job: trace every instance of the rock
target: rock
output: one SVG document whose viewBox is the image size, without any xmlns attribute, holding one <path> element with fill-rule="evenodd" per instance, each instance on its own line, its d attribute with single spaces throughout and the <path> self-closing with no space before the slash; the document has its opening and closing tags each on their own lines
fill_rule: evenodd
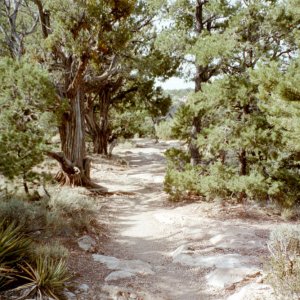
<svg viewBox="0 0 300 300">
<path fill-rule="evenodd" d="M 78 244 L 80 248 L 86 251 L 92 251 L 96 245 L 96 241 L 94 239 L 87 235 L 86 235 L 84 236 L 83 236 L 77 240 Z"/>
<path fill-rule="evenodd" d="M 120 260 L 114 257 L 101 255 L 97 254 L 93 254 L 92 256 L 95 262 L 99 262 L 104 264 L 106 265 L 108 269 L 115 270 L 117 270 L 119 266 Z"/>
<path fill-rule="evenodd" d="M 220 255 L 202 256 L 194 256 L 183 253 L 193 252 L 186 247 L 181 246 L 174 251 L 172 255 L 174 263 L 179 263 L 183 265 L 194 267 L 199 267 L 208 268 L 212 267 L 223 268 L 234 268 L 246 265 L 252 260 L 250 257 L 244 257 L 238 254 L 224 254 Z"/>
<path fill-rule="evenodd" d="M 65 296 L 66 300 L 77 300 L 77 296 L 73 293 L 68 291 L 64 291 L 63 294 Z"/>
<path fill-rule="evenodd" d="M 127 270 L 127 271 L 143 275 L 153 275 L 154 273 L 150 264 L 142 261 L 140 260 L 122 260 L 124 261 L 120 261 L 120 264 L 119 268 L 123 270 Z"/>
<path fill-rule="evenodd" d="M 86 293 L 89 291 L 89 286 L 86 284 L 82 284 L 78 286 L 78 290 L 81 292 Z"/>
<path fill-rule="evenodd" d="M 119 271 L 123 271 L 128 272 L 133 274 L 150 275 L 154 274 L 154 273 L 150 264 L 142 261 L 140 260 L 122 260 L 114 257 L 101 255 L 97 254 L 94 254 L 93 257 L 94 261 L 99 262 L 105 264 L 108 269 Z"/>
<path fill-rule="evenodd" d="M 129 299 L 137 299 L 138 297 L 136 294 L 132 293 L 131 292 Z"/>
<path fill-rule="evenodd" d="M 181 245 L 183 246 L 178 247 L 176 250 L 171 253 L 171 255 L 174 259 L 175 258 L 180 255 L 183 254 L 193 253 L 193 251 L 190 247 L 186 245 Z"/>
<path fill-rule="evenodd" d="M 120 270 L 122 271 L 115 271 L 109 274 L 105 279 L 106 283 L 108 281 L 110 281 L 126 278 L 134 277 L 136 274 L 133 273 L 128 271 L 124 271 Z"/>
<path fill-rule="evenodd" d="M 228 297 L 227 300 L 244 300 L 263 299 L 273 300 L 277 299 L 271 287 L 272 286 L 253 283 L 251 283 L 243 287 L 236 293 Z"/>
<path fill-rule="evenodd" d="M 258 240 L 256 236 L 249 234 L 244 234 L 242 238 L 237 235 L 233 231 L 232 233 L 230 232 L 231 233 L 222 234 L 218 234 L 214 236 L 209 240 L 211 244 L 220 248 L 242 249 L 246 248 L 248 249 L 259 248 L 263 246 L 260 240 Z"/>
<path fill-rule="evenodd" d="M 218 288 L 223 288 L 234 283 L 240 282 L 241 281 L 248 275 L 258 272 L 258 270 L 252 268 L 246 267 L 236 267 L 234 268 L 219 268 L 211 272 L 207 275 L 206 276 L 207 283 L 212 286 Z"/>
</svg>

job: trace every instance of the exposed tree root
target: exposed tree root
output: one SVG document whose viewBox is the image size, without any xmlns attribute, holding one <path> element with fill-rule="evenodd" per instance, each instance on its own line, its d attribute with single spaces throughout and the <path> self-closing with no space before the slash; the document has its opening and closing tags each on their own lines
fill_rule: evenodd
<svg viewBox="0 0 300 300">
<path fill-rule="evenodd" d="M 83 169 L 81 170 L 65 157 L 64 153 L 60 152 L 48 152 L 47 155 L 52 158 L 56 159 L 60 164 L 62 169 L 56 174 L 55 178 L 58 183 L 62 186 L 66 185 L 74 187 L 75 186 L 80 186 L 85 187 L 88 189 L 93 189 L 93 191 L 97 191 L 99 193 L 106 193 L 107 189 L 102 186 L 97 184 L 90 179 L 90 172 L 91 158 L 85 158 L 83 162 Z"/>
</svg>

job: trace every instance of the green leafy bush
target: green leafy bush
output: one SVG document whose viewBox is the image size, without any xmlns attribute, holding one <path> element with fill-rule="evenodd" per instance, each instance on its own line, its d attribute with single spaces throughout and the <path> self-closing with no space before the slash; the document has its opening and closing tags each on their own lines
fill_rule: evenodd
<svg viewBox="0 0 300 300">
<path fill-rule="evenodd" d="M 24 60 L 16 61 L 3 57 L 0 61 L 0 84 L 1 88 L 0 93 L 0 150 L 3 155 L 0 156 L 0 173 L 10 180 L 18 177 L 22 179 L 26 193 L 28 193 L 27 182 L 31 182 L 37 178 L 38 174 L 33 171 L 33 167 L 42 162 L 45 149 L 45 142 L 46 130 L 39 124 L 39 119 L 55 98 L 55 94 L 54 89 L 48 77 L 48 73 L 37 65 L 29 63 Z"/>
<path fill-rule="evenodd" d="M 164 182 L 164 189 L 170 196 L 170 200 L 175 201 L 179 201 L 183 199 L 187 196 L 192 194 L 195 195 L 200 195 L 201 193 L 199 187 L 200 183 L 199 170 L 190 166 L 191 165 L 186 165 L 185 170 L 183 171 L 178 171 L 172 168 L 168 168 L 166 174 Z"/>
<path fill-rule="evenodd" d="M 159 123 L 159 124 L 155 126 L 156 135 L 159 139 L 164 140 L 169 140 L 173 138 L 174 137 L 172 131 L 173 121 L 171 120 L 167 120 L 169 121 L 163 121 Z"/>
<path fill-rule="evenodd" d="M 265 265 L 268 273 L 267 280 L 273 287 L 278 296 L 283 299 L 299 299 L 300 295 L 300 225 L 288 225 L 283 225 L 279 226 L 272 231 L 270 235 L 270 239 L 268 246 L 271 256 L 269 262 Z"/>
</svg>

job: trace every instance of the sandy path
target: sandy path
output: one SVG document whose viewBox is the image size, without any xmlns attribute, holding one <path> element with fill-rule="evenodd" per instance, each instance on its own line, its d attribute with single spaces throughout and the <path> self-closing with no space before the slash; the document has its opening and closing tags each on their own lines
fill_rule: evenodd
<svg viewBox="0 0 300 300">
<path fill-rule="evenodd" d="M 105 213 L 111 236 L 110 241 L 104 245 L 104 255 L 127 260 L 138 260 L 147 263 L 151 266 L 153 273 L 145 275 L 140 273 L 131 277 L 106 281 L 106 288 L 111 288 L 106 299 L 180 299 L 184 300 L 193 299 L 225 299 L 237 289 L 233 283 L 238 282 L 255 282 L 260 275 L 262 264 L 262 259 L 266 253 L 266 242 L 269 232 L 275 221 L 267 218 L 263 215 L 255 215 L 245 218 L 239 218 L 243 211 L 240 207 L 231 208 L 230 214 L 226 207 L 215 204 L 195 203 L 183 205 L 174 205 L 166 201 L 167 196 L 163 191 L 163 180 L 165 172 L 165 161 L 163 157 L 163 151 L 173 143 L 154 144 L 150 141 L 138 140 L 136 147 L 116 149 L 116 155 L 127 161 L 128 165 L 113 165 L 109 162 L 96 165 L 93 176 L 100 179 L 102 184 L 112 191 L 128 191 L 130 195 L 115 195 L 106 200 L 101 214 Z M 118 289 L 124 289 L 132 293 L 111 296 Z M 94 262 L 104 268 L 105 264 Z M 107 269 L 107 274 L 113 271 Z M 263 220 L 258 224 L 257 219 Z M 98 299 L 104 299 L 103 295 Z"/>
</svg>

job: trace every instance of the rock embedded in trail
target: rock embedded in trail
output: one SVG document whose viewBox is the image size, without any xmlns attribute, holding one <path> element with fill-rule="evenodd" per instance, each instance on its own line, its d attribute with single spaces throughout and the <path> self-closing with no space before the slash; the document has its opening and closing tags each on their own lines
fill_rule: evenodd
<svg viewBox="0 0 300 300">
<path fill-rule="evenodd" d="M 89 291 L 90 287 L 86 284 L 81 284 L 80 286 L 79 284 L 77 291 L 80 293 L 87 293 Z"/>
<path fill-rule="evenodd" d="M 207 275 L 206 276 L 207 284 L 216 288 L 223 288 L 232 284 L 240 282 L 246 277 L 250 275 L 258 272 L 259 270 L 253 268 L 247 267 L 239 267 L 235 268 L 219 268 L 211 272 Z"/>
<path fill-rule="evenodd" d="M 139 260 L 123 260 L 110 256 L 106 256 L 97 254 L 93 254 L 93 258 L 95 262 L 99 262 L 105 265 L 109 270 L 115 270 L 106 277 L 105 281 L 110 281 L 119 279 L 132 277 L 138 275 L 153 275 L 154 273 L 150 264 Z"/>
<path fill-rule="evenodd" d="M 121 271 L 115 271 L 110 273 L 105 279 L 106 282 L 111 281 L 127 278 L 133 277 L 137 275 L 136 274 L 128 271 L 119 270 Z"/>
<path fill-rule="evenodd" d="M 251 283 L 243 287 L 237 292 L 227 298 L 227 300 L 250 300 L 259 299 L 276 300 L 275 294 L 271 286 L 265 284 Z"/>
<path fill-rule="evenodd" d="M 182 246 L 178 248 L 171 254 L 173 258 L 173 263 L 178 263 L 185 266 L 196 267 L 210 268 L 214 267 L 219 268 L 237 268 L 242 266 L 247 267 L 253 261 L 253 257 L 246 257 L 239 254 L 224 254 L 204 256 L 201 253 L 197 255 L 191 255 L 193 252 L 190 247 Z"/>
</svg>

